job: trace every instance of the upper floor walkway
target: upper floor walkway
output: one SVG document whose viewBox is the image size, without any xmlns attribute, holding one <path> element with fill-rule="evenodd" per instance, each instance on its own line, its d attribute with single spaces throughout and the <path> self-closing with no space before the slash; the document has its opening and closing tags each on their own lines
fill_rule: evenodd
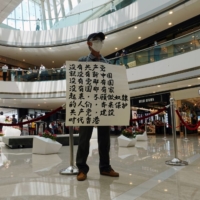
<svg viewBox="0 0 200 200">
<path fill-rule="evenodd" d="M 110 62 L 121 63 L 130 67 L 131 68 L 127 68 L 127 77 L 131 94 L 131 96 L 138 96 L 147 93 L 151 93 L 154 91 L 153 87 L 157 87 L 169 83 L 171 84 L 170 88 L 164 88 L 169 89 L 178 88 L 175 83 L 186 80 L 197 85 L 199 84 L 200 64 L 200 30 L 192 33 L 176 39 L 148 49 L 133 53 L 123 57 L 115 58 Z M 19 76 L 18 72 L 12 71 L 16 73 L 17 79 L 22 80 L 17 82 L 7 81 L 2 81 L 0 89 L 0 98 L 58 98 L 65 97 L 66 91 L 65 68 L 61 68 L 63 69 L 47 70 L 41 71 L 40 73 L 36 72 L 28 73 Z M 26 82 L 33 74 L 38 81 L 30 81 Z M 187 81 L 185 84 L 189 84 Z M 186 88 L 189 85 L 185 85 Z"/>
</svg>

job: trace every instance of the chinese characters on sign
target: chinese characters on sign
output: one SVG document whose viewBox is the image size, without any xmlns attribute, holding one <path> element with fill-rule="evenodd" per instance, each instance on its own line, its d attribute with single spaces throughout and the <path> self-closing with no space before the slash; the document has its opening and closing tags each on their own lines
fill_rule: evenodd
<svg viewBox="0 0 200 200">
<path fill-rule="evenodd" d="M 103 63 L 93 62 L 77 62 L 67 61 L 66 64 L 67 90 L 66 97 L 66 124 L 70 126 L 84 126 L 111 125 L 115 124 L 120 125 L 129 125 L 130 109 L 130 101 L 128 83 L 126 75 L 126 69 L 120 66 L 112 65 Z"/>
</svg>

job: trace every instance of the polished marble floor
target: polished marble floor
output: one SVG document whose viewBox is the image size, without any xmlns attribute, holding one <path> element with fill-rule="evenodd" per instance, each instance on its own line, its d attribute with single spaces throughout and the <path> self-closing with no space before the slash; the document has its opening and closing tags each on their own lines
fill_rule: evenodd
<svg viewBox="0 0 200 200">
<path fill-rule="evenodd" d="M 190 136 L 187 143 L 179 136 L 177 141 L 178 147 L 178 158 L 189 162 L 189 166 L 177 166 L 175 167 L 164 164 L 166 160 L 170 160 L 174 158 L 174 154 L 172 138 L 169 136 L 167 140 L 163 140 L 162 137 L 149 136 L 149 141 L 137 142 L 135 147 L 124 148 L 118 147 L 117 136 L 111 136 L 111 150 L 110 154 L 112 167 L 121 174 L 119 178 L 113 178 L 100 175 L 98 169 L 98 159 L 99 159 L 96 140 L 92 139 L 88 162 L 90 169 L 87 180 L 83 182 L 78 182 L 75 175 L 59 175 L 60 170 L 69 166 L 70 159 L 69 147 L 62 147 L 60 154 L 48 155 L 36 155 L 31 153 L 32 149 L 9 149 L 0 143 L 1 148 L 0 161 L 0 200 L 62 200 L 66 199 L 91 200 L 185 200 L 200 200 L 200 136 Z M 76 145 L 73 152 L 76 153 L 77 147 Z"/>
</svg>

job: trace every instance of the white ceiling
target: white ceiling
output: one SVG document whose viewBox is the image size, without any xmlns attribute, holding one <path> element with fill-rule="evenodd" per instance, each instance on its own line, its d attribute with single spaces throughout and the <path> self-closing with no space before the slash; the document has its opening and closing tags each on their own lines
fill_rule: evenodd
<svg viewBox="0 0 200 200">
<path fill-rule="evenodd" d="M 115 48 L 121 49 L 125 47 L 135 43 L 139 41 L 138 38 L 139 36 L 143 39 L 169 28 L 168 23 L 172 21 L 172 26 L 180 23 L 195 16 L 199 15 L 200 5 L 200 0 L 192 0 L 174 9 L 173 10 L 173 14 L 170 15 L 168 12 L 162 14 L 156 17 L 142 23 L 138 25 L 136 30 L 133 27 L 114 33 L 107 35 L 102 53 L 105 56 L 110 54 L 116 51 Z M 0 46 L 0 55 L 21 61 L 25 60 L 25 62 L 35 65 L 40 66 L 41 63 L 48 68 L 56 67 L 60 67 L 67 60 L 76 60 L 80 57 L 88 54 L 89 51 L 85 41 L 80 43 L 72 44 L 68 45 L 49 48 L 25 48 L 21 50 L 19 48 L 9 47 Z"/>
<path fill-rule="evenodd" d="M 0 22 L 1 24 L 15 8 L 23 1 L 21 0 L 0 0 Z"/>
</svg>

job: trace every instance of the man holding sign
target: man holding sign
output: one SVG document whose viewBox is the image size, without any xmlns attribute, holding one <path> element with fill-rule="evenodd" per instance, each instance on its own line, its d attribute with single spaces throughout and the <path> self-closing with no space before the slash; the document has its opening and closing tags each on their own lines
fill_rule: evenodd
<svg viewBox="0 0 200 200">
<path fill-rule="evenodd" d="M 86 180 L 88 171 L 89 171 L 89 167 L 86 163 L 89 152 L 90 141 L 93 129 L 93 126 L 80 126 L 79 133 L 79 143 L 78 147 L 76 160 L 76 164 L 79 170 L 79 172 L 77 176 L 77 181 L 82 181 Z M 112 168 L 110 164 L 110 159 L 109 155 L 110 147 L 110 126 L 98 126 L 97 124 L 98 132 L 98 141 L 99 149 L 98 147 L 100 159 L 99 166 L 100 174 L 103 175 L 114 177 L 119 177 L 119 173 L 115 172 Z M 81 62 L 101 62 L 109 64 L 109 61 L 107 60 L 102 56 L 101 57 L 100 50 L 102 49 L 104 38 L 105 40 L 105 35 L 101 32 L 97 33 L 94 33 L 89 35 L 87 39 L 87 43 L 88 47 L 91 52 L 88 56 L 82 57 L 78 60 Z"/>
</svg>

